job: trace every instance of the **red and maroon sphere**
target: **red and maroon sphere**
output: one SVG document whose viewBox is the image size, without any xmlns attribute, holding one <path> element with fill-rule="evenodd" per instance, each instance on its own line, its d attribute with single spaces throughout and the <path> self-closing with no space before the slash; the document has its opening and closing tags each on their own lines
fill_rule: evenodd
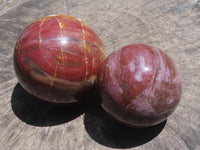
<svg viewBox="0 0 200 150">
<path fill-rule="evenodd" d="M 100 39 L 90 27 L 80 20 L 71 16 L 63 15 L 48 16 L 37 20 L 24 29 L 19 38 L 16 44 L 14 55 L 14 62 L 16 74 L 20 83 L 28 92 L 37 97 L 44 100 L 56 103 L 69 103 L 77 101 L 79 94 L 86 92 L 91 88 L 95 80 L 100 65 L 104 58 L 104 50 L 103 45 Z"/>
<path fill-rule="evenodd" d="M 140 44 L 135 44 L 124 47 L 117 51 L 113 53 L 105 60 L 100 68 L 97 80 L 97 85 L 99 90 L 102 97 L 102 107 L 110 114 L 115 118 L 121 122 L 132 126 L 143 127 L 147 126 L 151 126 L 159 123 L 166 119 L 175 109 L 180 100 L 182 89 L 182 85 L 181 78 L 178 72 L 177 68 L 171 58 L 165 53 L 157 48 L 151 46 Z"/>
</svg>

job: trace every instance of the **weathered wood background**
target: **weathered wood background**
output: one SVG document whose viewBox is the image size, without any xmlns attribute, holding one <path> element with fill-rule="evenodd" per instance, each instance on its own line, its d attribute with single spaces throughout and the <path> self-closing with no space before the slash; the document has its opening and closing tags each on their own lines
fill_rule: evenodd
<svg viewBox="0 0 200 150">
<path fill-rule="evenodd" d="M 200 150 L 200 43 L 200 0 L 42 0 L 0 0 L 0 149 L 3 150 L 75 150 L 96 150 L 119 149 L 154 150 Z M 81 105 L 66 107 L 51 106 L 40 102 L 35 98 L 28 94 L 18 83 L 14 73 L 13 64 L 13 51 L 16 40 L 23 29 L 30 23 L 36 19 L 50 14 L 68 14 L 80 18 L 92 27 L 97 33 L 104 43 L 107 55 L 122 46 L 133 43 L 144 43 L 151 44 L 162 49 L 174 59 L 178 66 L 182 76 L 183 84 L 183 95 L 179 106 L 172 116 L 170 116 L 167 121 L 151 128 L 139 129 L 128 128 L 120 125 L 110 118 L 107 114 L 94 104 L 81 106 Z M 97 96 L 91 96 L 94 100 Z"/>
</svg>

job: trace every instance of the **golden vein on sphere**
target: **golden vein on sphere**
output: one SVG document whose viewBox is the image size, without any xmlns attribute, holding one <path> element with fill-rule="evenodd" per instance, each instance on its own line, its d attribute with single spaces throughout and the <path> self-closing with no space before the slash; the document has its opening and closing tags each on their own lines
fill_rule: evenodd
<svg viewBox="0 0 200 150">
<path fill-rule="evenodd" d="M 62 27 L 63 27 L 59 19 L 57 17 L 56 19 L 57 21 L 60 29 L 61 37 L 61 50 L 60 48 L 61 52 L 61 56 L 57 58 L 59 58 L 59 60 L 57 60 L 57 62 L 53 77 L 51 80 L 51 88 L 52 90 L 53 86 L 55 79 L 57 75 L 58 65 L 59 67 L 60 62 L 64 62 L 63 48 L 64 44 L 62 41 L 63 39 Z"/>
<path fill-rule="evenodd" d="M 86 54 L 88 49 L 86 48 L 88 48 L 86 44 L 86 35 L 85 37 L 86 33 L 86 32 L 84 28 L 85 27 L 85 23 L 82 21 L 78 19 L 77 19 L 80 23 L 82 28 L 83 38 L 84 50 L 85 54 L 84 52 L 85 56 L 85 64 L 86 68 L 85 77 L 85 81 L 87 79 L 88 71 L 88 66 L 87 68 L 88 64 L 87 55 Z"/>
<path fill-rule="evenodd" d="M 41 51 L 41 41 L 42 43 L 41 34 L 41 28 L 44 23 L 44 22 L 46 19 L 47 18 L 43 18 L 41 21 L 39 28 L 39 46 Z"/>
<path fill-rule="evenodd" d="M 52 90 L 55 79 L 57 75 L 57 73 L 58 67 L 60 63 L 58 61 L 57 63 L 53 77 L 52 79 L 51 77 L 51 85 L 50 83 L 51 87 L 51 91 Z"/>
<path fill-rule="evenodd" d="M 57 18 L 58 23 L 60 28 L 61 38 L 61 61 L 64 62 L 64 56 L 63 51 L 64 53 L 63 47 L 65 43 L 62 41 L 64 41 L 62 28 L 63 28 L 63 26 L 59 19 Z"/>
<path fill-rule="evenodd" d="M 41 19 L 41 22 L 39 28 L 39 46 L 40 52 L 42 49 L 41 45 L 42 41 L 41 33 L 42 29 L 42 26 L 47 18 L 46 19 L 45 17 Z M 51 90 L 53 86 L 53 81 L 54 83 L 53 79 L 51 81 L 50 79 Z"/>
</svg>

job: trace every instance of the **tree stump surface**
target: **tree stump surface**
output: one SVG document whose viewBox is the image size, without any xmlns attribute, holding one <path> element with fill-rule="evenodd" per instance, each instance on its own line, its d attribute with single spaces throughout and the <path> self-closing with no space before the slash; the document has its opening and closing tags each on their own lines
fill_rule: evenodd
<svg viewBox="0 0 200 150">
<path fill-rule="evenodd" d="M 200 52 L 200 0 L 145 0 L 141 1 L 135 0 L 56 0 L 0 0 L 0 105 L 0 149 L 5 150 L 74 150 L 97 150 L 120 149 L 149 150 L 200 150 Z M 123 46 L 133 43 L 144 43 L 156 46 L 165 51 L 176 63 L 182 76 L 183 86 L 183 91 L 181 101 L 175 112 L 165 121 L 158 125 L 152 127 L 141 129 L 130 128 L 119 124 L 107 115 L 97 104 L 81 104 L 69 106 L 53 106 L 39 101 L 24 90 L 19 84 L 14 73 L 13 62 L 13 53 L 16 40 L 24 28 L 33 21 L 41 17 L 53 14 L 67 14 L 81 19 L 93 28 L 103 41 L 107 55 Z M 90 98 L 95 100 L 97 96 L 93 94 Z"/>
</svg>

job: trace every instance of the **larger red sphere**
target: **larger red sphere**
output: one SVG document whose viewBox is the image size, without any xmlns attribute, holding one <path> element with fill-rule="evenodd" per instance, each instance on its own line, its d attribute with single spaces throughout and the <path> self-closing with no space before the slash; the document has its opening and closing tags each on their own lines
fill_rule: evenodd
<svg viewBox="0 0 200 150">
<path fill-rule="evenodd" d="M 95 80 L 98 69 L 104 58 L 104 50 L 102 42 L 92 29 L 82 21 L 71 16 L 63 15 L 58 15 L 56 16 L 48 16 L 37 20 L 24 29 L 19 38 L 16 44 L 14 55 L 14 62 L 16 74 L 21 85 L 31 94 L 41 99 L 57 103 L 69 103 L 77 101 L 80 94 L 85 92 L 92 87 Z"/>
<path fill-rule="evenodd" d="M 101 94 L 102 98 L 102 106 L 107 112 L 120 121 L 126 124 L 133 126 L 143 127 L 147 126 L 151 126 L 159 123 L 166 119 L 175 109 L 180 100 L 182 88 L 181 78 L 178 72 L 177 68 L 171 58 L 165 53 L 157 48 L 151 46 L 139 44 L 135 44 L 124 47 L 117 51 L 113 53 L 105 60 L 100 68 L 97 80 L 97 84 Z"/>
</svg>

